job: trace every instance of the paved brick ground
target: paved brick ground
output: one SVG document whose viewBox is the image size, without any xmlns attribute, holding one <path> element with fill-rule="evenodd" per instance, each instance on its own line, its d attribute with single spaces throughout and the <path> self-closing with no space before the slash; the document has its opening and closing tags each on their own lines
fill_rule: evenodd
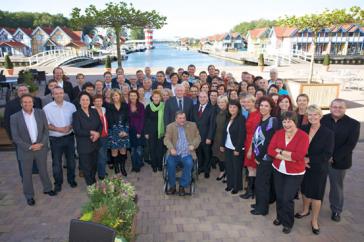
<svg viewBox="0 0 364 242">
<path fill-rule="evenodd" d="M 310 224 L 310 218 L 296 220 L 293 231 L 288 235 L 282 234 L 281 227 L 272 226 L 272 222 L 275 216 L 275 206 L 271 206 L 270 214 L 264 217 L 249 215 L 251 201 L 243 201 L 237 196 L 232 196 L 224 191 L 224 184 L 218 182 L 214 179 L 218 172 L 214 170 L 210 179 L 199 178 L 197 193 L 191 197 L 170 197 L 163 194 L 161 173 L 154 174 L 149 167 L 145 167 L 140 174 L 129 174 L 128 178 L 136 187 L 139 197 L 139 208 L 137 229 L 138 235 L 137 241 L 143 242 L 178 241 L 258 241 L 303 241 L 320 241 L 341 241 L 360 242 L 364 241 L 364 176 L 364 143 L 360 143 L 354 153 L 354 167 L 348 172 L 345 184 L 345 209 L 342 215 L 342 223 L 335 223 L 330 220 L 330 214 L 326 196 L 320 218 L 321 234 L 317 236 L 312 235 Z M 39 178 L 34 176 L 36 195 L 36 207 L 28 207 L 23 196 L 19 179 L 14 152 L 0 152 L 0 159 L 1 168 L 0 177 L 0 241 L 67 241 L 69 223 L 70 219 L 78 217 L 82 205 L 87 199 L 84 181 L 78 178 L 79 187 L 72 189 L 65 183 L 61 193 L 56 198 L 51 198 L 42 194 Z M 296 202 L 296 208 L 301 207 L 301 202 Z"/>
</svg>

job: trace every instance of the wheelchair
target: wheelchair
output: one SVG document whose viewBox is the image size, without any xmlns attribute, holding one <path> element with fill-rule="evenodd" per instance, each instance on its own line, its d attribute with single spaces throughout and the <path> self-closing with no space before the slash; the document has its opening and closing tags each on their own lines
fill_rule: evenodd
<svg viewBox="0 0 364 242">
<path fill-rule="evenodd" d="M 192 195 L 196 190 L 196 182 L 197 184 L 199 174 L 198 173 L 198 161 L 197 159 L 193 159 L 193 164 L 191 172 L 191 181 L 189 187 L 189 191 L 186 191 L 186 195 Z M 163 189 L 166 194 L 169 188 L 168 178 L 167 159 L 167 155 L 166 153 L 163 157 L 163 165 L 162 176 L 164 184 L 163 185 Z M 183 165 L 181 161 L 177 166 L 176 169 L 176 183 L 180 184 L 179 183 L 183 170 Z"/>
</svg>

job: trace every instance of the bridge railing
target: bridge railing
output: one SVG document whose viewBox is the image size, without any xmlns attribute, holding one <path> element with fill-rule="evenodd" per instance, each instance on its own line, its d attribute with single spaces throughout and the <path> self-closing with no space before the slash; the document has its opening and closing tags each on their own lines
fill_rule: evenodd
<svg viewBox="0 0 364 242">
<path fill-rule="evenodd" d="M 28 58 L 29 60 L 29 64 L 32 65 L 38 65 L 44 63 L 48 61 L 54 61 L 52 60 L 58 61 L 62 59 L 73 58 L 79 56 L 84 56 L 88 57 L 93 58 L 93 52 L 89 50 L 79 50 L 75 49 L 71 48 L 73 49 L 58 49 L 41 52 Z"/>
</svg>

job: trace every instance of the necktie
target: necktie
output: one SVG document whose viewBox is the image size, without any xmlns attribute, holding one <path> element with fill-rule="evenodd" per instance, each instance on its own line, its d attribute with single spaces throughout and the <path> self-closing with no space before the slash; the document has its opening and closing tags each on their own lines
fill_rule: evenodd
<svg viewBox="0 0 364 242">
<path fill-rule="evenodd" d="M 198 117 L 201 118 L 203 110 L 203 106 L 201 104 L 200 107 L 198 111 Z"/>
<path fill-rule="evenodd" d="M 183 99 L 179 99 L 179 102 L 178 107 L 180 111 L 183 111 L 182 100 Z"/>
</svg>

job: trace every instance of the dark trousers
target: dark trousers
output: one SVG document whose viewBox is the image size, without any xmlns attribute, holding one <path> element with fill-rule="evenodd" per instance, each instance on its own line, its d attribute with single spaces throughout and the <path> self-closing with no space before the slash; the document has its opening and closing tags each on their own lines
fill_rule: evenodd
<svg viewBox="0 0 364 242">
<path fill-rule="evenodd" d="M 165 148 L 163 142 L 163 138 L 158 139 L 157 137 L 150 137 L 147 143 L 148 143 L 150 156 L 151 160 L 151 164 L 152 168 L 162 168 L 162 164 L 163 157 L 165 153 Z"/>
<path fill-rule="evenodd" d="M 243 185 L 242 174 L 242 170 L 243 152 L 240 152 L 239 156 L 236 156 L 232 153 L 235 151 L 230 149 L 226 148 L 225 149 L 225 164 L 227 183 L 227 187 L 231 188 L 236 191 L 238 191 L 242 190 Z"/>
<path fill-rule="evenodd" d="M 346 170 L 342 170 L 333 168 L 330 165 L 329 170 L 330 190 L 329 195 L 330 207 L 333 213 L 337 213 L 339 214 L 342 212 L 344 203 L 344 196 L 343 191 L 344 179 L 346 174 Z"/>
<path fill-rule="evenodd" d="M 257 166 L 255 184 L 255 191 L 256 205 L 255 209 L 260 212 L 263 213 L 268 213 L 269 209 L 270 196 L 271 184 L 271 179 L 273 171 L 272 162 L 267 161 L 263 161 L 258 165 Z"/>
<path fill-rule="evenodd" d="M 63 185 L 63 179 L 62 158 L 63 154 L 65 155 L 67 167 L 67 179 L 68 183 L 74 182 L 75 178 L 75 156 L 74 158 L 75 151 L 74 134 L 61 137 L 49 137 L 52 156 L 52 168 L 54 180 L 56 185 Z"/>
<path fill-rule="evenodd" d="M 97 167 L 98 149 L 97 149 L 89 153 L 80 153 L 79 156 L 79 162 L 81 171 L 84 173 L 84 177 L 87 185 L 91 185 L 95 183 L 96 181 L 96 177 L 95 179 Z"/>
<path fill-rule="evenodd" d="M 199 170 L 205 173 L 206 174 L 210 172 L 211 164 L 211 145 L 206 144 L 204 141 L 202 142 L 201 142 L 196 151 L 199 165 Z"/>
<path fill-rule="evenodd" d="M 276 201 L 277 219 L 281 222 L 284 227 L 292 228 L 294 223 L 294 199 L 299 189 L 304 176 L 302 175 L 287 175 L 280 172 L 274 169 L 274 179 L 276 195 Z"/>
</svg>

